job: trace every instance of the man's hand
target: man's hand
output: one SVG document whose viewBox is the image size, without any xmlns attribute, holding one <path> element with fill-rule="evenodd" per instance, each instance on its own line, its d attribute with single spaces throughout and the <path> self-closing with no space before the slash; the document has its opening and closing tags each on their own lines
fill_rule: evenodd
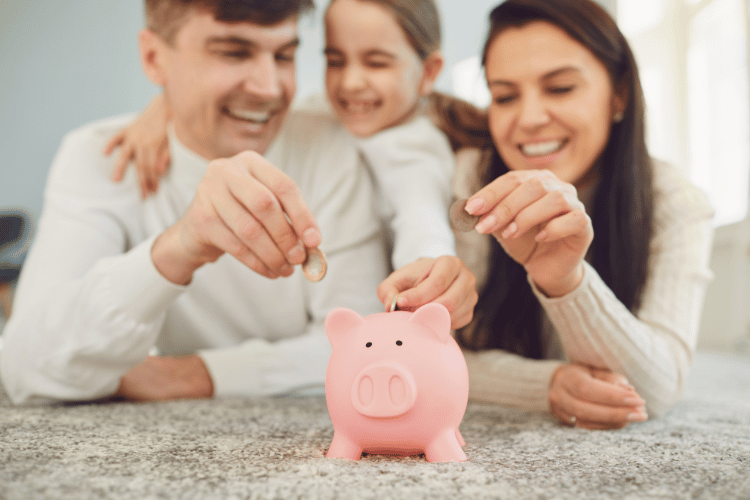
<svg viewBox="0 0 750 500">
<path fill-rule="evenodd" d="M 201 358 L 195 355 L 180 357 L 149 356 L 140 364 L 131 369 L 121 378 L 119 387 L 114 396 L 122 397 L 129 400 L 146 401 L 199 398 L 207 398 L 213 396 L 213 383 L 206 367 Z"/>
<path fill-rule="evenodd" d="M 401 310 L 413 311 L 430 302 L 436 302 L 446 306 L 451 316 L 451 327 L 455 329 L 463 327 L 470 322 L 473 316 L 473 311 L 478 299 L 475 276 L 458 257 L 442 256 L 438 258 L 422 258 L 395 271 L 378 286 L 377 295 L 388 311 L 394 298 L 398 293 L 397 305 Z"/>
<path fill-rule="evenodd" d="M 321 234 L 313 215 L 303 199 L 298 187 L 291 179 L 257 153 L 247 151 L 228 159 L 213 160 L 210 164 L 185 215 L 156 239 L 151 251 L 152 260 L 161 274 L 174 283 L 181 284 L 189 283 L 195 270 L 207 263 L 214 261 L 227 252 L 259 274 L 272 279 L 293 274 L 293 266 L 303 263 L 306 256 L 306 248 L 316 248 L 321 242 Z"/>
<path fill-rule="evenodd" d="M 636 392 L 623 376 L 610 371 L 572 364 L 566 364 L 559 367 L 553 374 L 549 389 L 549 397 L 551 412 L 564 424 L 590 429 L 620 429 L 632 422 L 639 422 L 647 420 L 644 400 Z"/>
</svg>

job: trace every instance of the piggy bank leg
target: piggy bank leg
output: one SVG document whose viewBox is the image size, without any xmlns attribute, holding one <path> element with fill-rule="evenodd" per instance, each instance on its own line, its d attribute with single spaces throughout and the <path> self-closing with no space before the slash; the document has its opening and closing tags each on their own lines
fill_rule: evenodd
<svg viewBox="0 0 750 500">
<path fill-rule="evenodd" d="M 456 431 L 456 438 L 460 446 L 462 447 L 466 445 L 465 441 L 462 436 L 459 430 L 457 428 Z"/>
<path fill-rule="evenodd" d="M 467 457 L 459 444 L 457 437 L 457 431 L 453 429 L 447 429 L 439 434 L 432 443 L 429 444 L 425 450 L 425 455 L 428 462 L 446 462 L 455 461 L 459 462 L 466 461 Z"/>
<path fill-rule="evenodd" d="M 326 456 L 328 458 L 342 458 L 354 460 L 360 460 L 363 451 L 361 447 L 346 436 L 343 435 L 334 431 L 334 436 Z"/>
</svg>

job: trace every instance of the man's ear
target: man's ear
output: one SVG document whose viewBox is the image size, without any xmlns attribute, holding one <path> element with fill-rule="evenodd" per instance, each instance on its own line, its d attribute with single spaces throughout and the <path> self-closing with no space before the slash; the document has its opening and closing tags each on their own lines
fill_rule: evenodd
<svg viewBox="0 0 750 500">
<path fill-rule="evenodd" d="M 149 29 L 142 29 L 139 33 L 139 47 L 141 62 L 145 73 L 150 80 L 157 85 L 164 87 L 166 80 L 166 73 L 164 65 L 166 55 L 167 45 L 159 36 Z"/>
<path fill-rule="evenodd" d="M 424 97 L 430 94 L 433 90 L 435 82 L 444 64 L 443 56 L 439 50 L 435 50 L 427 56 L 423 63 L 424 68 L 422 80 L 420 86 L 420 96 Z"/>
</svg>

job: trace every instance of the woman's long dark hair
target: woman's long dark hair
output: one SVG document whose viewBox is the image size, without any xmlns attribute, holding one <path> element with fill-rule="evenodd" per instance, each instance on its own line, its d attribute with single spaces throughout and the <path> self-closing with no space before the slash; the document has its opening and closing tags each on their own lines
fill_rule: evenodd
<svg viewBox="0 0 750 500">
<path fill-rule="evenodd" d="M 653 199 L 651 162 L 645 145 L 644 102 L 635 60 L 625 39 L 610 16 L 591 0 L 507 0 L 490 13 L 490 30 L 484 49 L 484 62 L 489 47 L 499 34 L 509 28 L 524 26 L 533 21 L 546 21 L 558 27 L 589 50 L 607 68 L 614 90 L 628 97 L 622 121 L 613 124 L 608 142 L 599 160 L 600 175 L 590 214 L 595 235 L 590 251 L 592 265 L 621 302 L 633 312 L 637 311 L 648 272 L 649 248 L 652 230 Z M 499 348 L 538 360 L 543 357 L 541 335 L 541 307 L 533 294 L 523 267 L 511 259 L 493 239 L 490 273 L 480 296 L 472 323 L 460 332 L 458 338 L 462 345 L 471 349 Z M 509 170 L 496 150 L 492 147 L 484 172 L 479 173 L 483 186 Z M 486 140 L 487 136 L 475 131 L 471 137 Z"/>
</svg>

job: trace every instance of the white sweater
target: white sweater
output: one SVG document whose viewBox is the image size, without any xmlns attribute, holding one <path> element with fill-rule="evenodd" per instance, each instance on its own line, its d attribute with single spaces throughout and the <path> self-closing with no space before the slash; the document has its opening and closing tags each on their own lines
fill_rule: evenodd
<svg viewBox="0 0 750 500">
<path fill-rule="evenodd" d="M 21 275 L 12 316 L 4 331 L 4 346 L 0 353 L 0 375 L 10 397 L 16 404 L 35 396 L 75 400 L 101 397 L 116 391 L 122 374 L 143 360 L 154 347 L 167 356 L 199 352 L 211 375 L 216 394 L 270 394 L 323 384 L 330 348 L 322 323 L 333 307 L 349 307 L 364 315 L 383 310 L 375 290 L 388 271 L 379 222 L 373 208 L 373 189 L 353 140 L 330 117 L 310 112 L 293 112 L 265 157 L 297 182 L 321 229 L 329 274 L 317 284 L 306 281 L 298 268 L 290 278 L 264 279 L 228 255 L 199 269 L 188 287 L 176 286 L 158 274 L 149 255 L 154 238 L 184 214 L 208 163 L 170 137 L 172 165 L 157 194 L 141 201 L 133 171 L 120 185 L 109 181 L 115 158 L 104 158 L 101 152 L 106 140 L 134 117 L 128 116 L 96 122 L 71 133 L 64 140 L 50 172 L 36 238 Z"/>
<path fill-rule="evenodd" d="M 531 282 L 534 292 L 546 314 L 545 322 L 549 327 L 545 335 L 547 353 L 559 352 L 558 359 L 532 360 L 499 350 L 465 352 L 470 376 L 470 397 L 475 400 L 510 405 L 532 410 L 549 410 L 548 389 L 552 374 L 565 360 L 610 370 L 624 375 L 644 399 L 649 413 L 655 416 L 661 415 L 674 405 L 682 394 L 695 348 L 705 292 L 712 277 L 709 264 L 713 232 L 711 221 L 713 211 L 703 193 L 684 178 L 677 169 L 667 164 L 656 162 L 654 170 L 654 225 L 650 248 L 649 273 L 638 314 L 634 315 L 619 301 L 593 268 L 585 262 L 584 280 L 577 289 L 562 297 L 550 299 L 543 295 Z M 475 232 L 457 235 L 458 252 L 477 275 L 480 288 L 486 279 L 490 240 Z M 466 151 L 460 154 L 454 188 L 459 196 L 466 196 L 476 188 L 476 152 Z"/>
</svg>

